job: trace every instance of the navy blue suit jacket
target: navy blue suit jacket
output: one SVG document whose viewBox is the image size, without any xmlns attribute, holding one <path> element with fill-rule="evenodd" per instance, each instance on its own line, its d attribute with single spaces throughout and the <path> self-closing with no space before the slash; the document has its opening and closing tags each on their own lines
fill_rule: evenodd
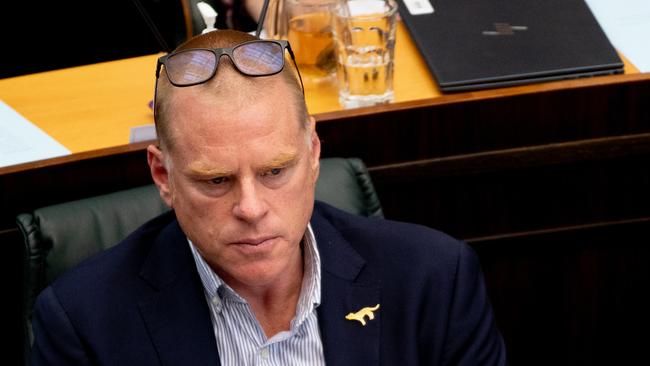
<svg viewBox="0 0 650 366">
<path fill-rule="evenodd" d="M 353 216 L 321 203 L 316 203 L 311 222 L 322 260 L 322 302 L 317 310 L 325 358 L 328 365 L 502 365 L 506 363 L 504 344 L 493 319 L 477 257 L 467 245 L 432 229 L 414 225 Z M 67 273 L 40 294 L 36 304 L 33 320 L 35 336 L 31 359 L 34 365 L 86 364 L 121 365 L 219 365 L 219 357 L 206 300 L 186 238 L 172 212 L 162 215 L 144 225 L 117 246 L 94 257 Z M 380 303 L 380 308 L 366 326 L 344 318 L 348 313 Z"/>
</svg>

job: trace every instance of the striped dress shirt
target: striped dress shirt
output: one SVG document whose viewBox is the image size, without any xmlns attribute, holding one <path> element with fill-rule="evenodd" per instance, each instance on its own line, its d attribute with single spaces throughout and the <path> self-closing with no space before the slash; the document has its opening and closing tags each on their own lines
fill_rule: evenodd
<svg viewBox="0 0 650 366">
<path fill-rule="evenodd" d="M 316 308 L 320 303 L 321 290 L 320 258 L 311 226 L 309 224 L 302 241 L 303 246 L 304 274 L 295 316 L 291 322 L 289 330 L 280 332 L 268 339 L 252 311 L 250 305 L 229 286 L 212 270 L 189 239 L 188 239 L 209 307 L 220 360 L 222 366 L 241 365 L 307 365 L 312 366 L 325 365 L 322 344 L 318 324 Z"/>
</svg>

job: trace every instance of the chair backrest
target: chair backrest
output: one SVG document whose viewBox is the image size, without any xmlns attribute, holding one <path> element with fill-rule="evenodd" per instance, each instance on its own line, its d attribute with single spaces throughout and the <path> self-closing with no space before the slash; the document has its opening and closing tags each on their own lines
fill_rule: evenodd
<svg viewBox="0 0 650 366">
<path fill-rule="evenodd" d="M 25 240 L 25 257 L 24 312 L 26 327 L 26 342 L 31 343 L 31 312 L 35 299 L 39 292 L 64 272 L 89 256 L 116 244 L 143 223 L 169 209 L 162 201 L 155 186 L 150 185 L 37 209 L 32 213 L 22 214 L 17 217 L 17 222 Z M 321 168 L 316 190 L 316 198 L 348 212 L 370 217 L 383 217 L 379 201 L 364 163 L 356 158 L 330 158 L 321 160 Z"/>
</svg>

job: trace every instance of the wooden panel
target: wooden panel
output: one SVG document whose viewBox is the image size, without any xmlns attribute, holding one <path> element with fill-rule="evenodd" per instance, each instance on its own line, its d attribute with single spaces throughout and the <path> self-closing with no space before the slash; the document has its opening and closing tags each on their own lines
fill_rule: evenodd
<svg viewBox="0 0 650 366">
<path fill-rule="evenodd" d="M 636 137 L 592 140 L 453 157 L 414 163 L 392 165 L 369 168 L 387 217 L 424 224 L 463 238 L 472 238 L 543 229 L 550 227 L 577 225 L 650 216 L 650 146 L 650 134 L 643 134 Z"/>
<path fill-rule="evenodd" d="M 633 365 L 646 357 L 645 335 L 650 325 L 650 298 L 647 289 L 650 278 L 650 218 L 641 220 L 550 230 L 543 233 L 479 240 L 470 242 L 480 257 L 497 323 L 506 341 L 510 364 L 515 365 Z"/>
<path fill-rule="evenodd" d="M 428 104 L 414 102 L 402 109 L 374 109 L 374 113 L 363 114 L 360 110 L 351 115 L 329 114 L 319 116 L 318 132 L 323 142 L 323 156 L 357 156 L 362 158 L 371 166 L 470 153 L 577 140 L 650 132 L 650 108 L 646 107 L 646 96 L 650 94 L 650 80 L 642 81 L 635 80 L 628 83 L 578 87 L 574 89 L 563 89 L 534 94 L 517 94 L 506 97 L 494 97 L 469 101 L 441 103 L 432 101 Z"/>
<path fill-rule="evenodd" d="M 17 214 L 48 205 L 110 192 L 151 183 L 144 145 L 136 145 L 128 149 L 108 149 L 98 152 L 78 154 L 70 157 L 59 158 L 42 161 L 5 169 L 6 173 L 0 175 L 0 200 L 2 208 L 0 212 L 0 229 L 13 227 L 15 218 Z"/>
</svg>

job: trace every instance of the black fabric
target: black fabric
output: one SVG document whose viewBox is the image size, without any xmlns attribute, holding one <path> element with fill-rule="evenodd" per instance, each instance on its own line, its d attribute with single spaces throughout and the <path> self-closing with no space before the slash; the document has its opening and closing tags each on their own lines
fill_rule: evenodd
<svg viewBox="0 0 650 366">
<path fill-rule="evenodd" d="M 24 265 L 24 315 L 27 325 L 26 341 L 31 343 L 32 339 L 30 322 L 32 309 L 36 296 L 49 284 L 67 270 L 89 256 L 116 244 L 145 222 L 169 209 L 162 201 L 154 184 L 37 209 L 32 213 L 21 214 L 17 218 L 17 223 L 25 238 Z M 330 158 L 321 160 L 320 174 L 316 189 L 316 198 L 348 212 L 369 217 L 383 217 L 379 201 L 364 163 L 356 158 Z"/>
</svg>

